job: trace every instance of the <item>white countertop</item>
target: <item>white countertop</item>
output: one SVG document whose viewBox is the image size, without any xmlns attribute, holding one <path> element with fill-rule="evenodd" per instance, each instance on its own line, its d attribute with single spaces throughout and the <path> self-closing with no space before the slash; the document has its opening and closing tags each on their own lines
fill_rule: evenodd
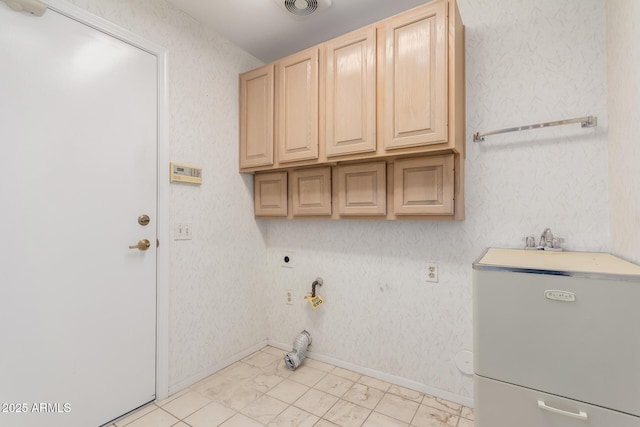
<svg viewBox="0 0 640 427">
<path fill-rule="evenodd" d="M 487 266 L 534 270 L 615 275 L 625 275 L 640 276 L 640 266 L 607 253 L 585 252 L 560 252 L 535 250 L 490 248 L 486 252 L 474 265 L 480 268 Z"/>
</svg>

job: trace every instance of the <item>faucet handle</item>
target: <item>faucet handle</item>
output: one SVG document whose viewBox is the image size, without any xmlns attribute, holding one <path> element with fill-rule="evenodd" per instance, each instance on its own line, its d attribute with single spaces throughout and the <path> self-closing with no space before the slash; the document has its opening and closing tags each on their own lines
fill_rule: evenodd
<svg viewBox="0 0 640 427">
<path fill-rule="evenodd" d="M 536 246 L 535 236 L 534 236 L 530 235 L 532 236 L 527 236 L 524 238 L 525 242 L 525 247 L 528 248 L 535 248 Z"/>
</svg>

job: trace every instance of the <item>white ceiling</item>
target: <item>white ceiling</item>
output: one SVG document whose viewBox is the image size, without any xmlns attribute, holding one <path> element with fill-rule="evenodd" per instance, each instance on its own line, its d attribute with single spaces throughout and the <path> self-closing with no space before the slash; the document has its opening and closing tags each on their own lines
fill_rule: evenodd
<svg viewBox="0 0 640 427">
<path fill-rule="evenodd" d="M 330 7 L 304 18 L 298 18 L 282 9 L 271 0 L 167 0 L 174 5 L 264 62 L 270 62 L 350 31 L 428 2 L 428 0 L 333 0 Z"/>
</svg>

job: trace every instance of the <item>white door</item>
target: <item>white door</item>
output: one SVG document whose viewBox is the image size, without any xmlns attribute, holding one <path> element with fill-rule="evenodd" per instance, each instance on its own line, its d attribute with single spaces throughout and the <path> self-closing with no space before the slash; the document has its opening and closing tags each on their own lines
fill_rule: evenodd
<svg viewBox="0 0 640 427">
<path fill-rule="evenodd" d="M 155 56 L 51 10 L 40 18 L 12 11 L 0 0 L 0 268 L 0 426 L 38 426 L 97 427 L 155 398 L 157 150 L 157 65 Z M 144 238 L 151 243 L 147 251 L 128 248 Z M 144 213 L 150 217 L 149 225 L 140 225 L 137 218 Z"/>
</svg>

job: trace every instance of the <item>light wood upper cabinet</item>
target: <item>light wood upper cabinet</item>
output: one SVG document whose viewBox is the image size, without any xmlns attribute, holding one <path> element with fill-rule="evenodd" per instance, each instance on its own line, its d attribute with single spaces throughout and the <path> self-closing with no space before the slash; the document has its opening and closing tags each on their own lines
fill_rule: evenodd
<svg viewBox="0 0 640 427">
<path fill-rule="evenodd" d="M 338 192 L 339 214 L 342 216 L 355 216 L 386 215 L 386 161 L 380 161 L 379 162 L 339 165 L 337 173 L 338 177 Z"/>
<path fill-rule="evenodd" d="M 258 173 L 254 175 L 254 213 L 256 217 L 267 216 L 271 216 L 286 217 L 288 213 L 287 180 L 287 172 L 273 172 L 271 173 Z"/>
<path fill-rule="evenodd" d="M 444 152 L 465 155 L 464 29 L 455 0 L 435 0 L 421 6 L 284 58 L 272 64 L 241 76 L 240 118 L 241 126 L 241 172 L 250 172 L 326 164 L 341 161 L 355 161 Z"/>
<path fill-rule="evenodd" d="M 383 21 L 384 37 L 383 65 L 384 105 L 384 145 L 386 149 L 392 149 L 447 142 L 447 96 L 448 92 L 447 66 L 448 54 L 447 9 L 448 3 L 444 1 L 436 1 Z"/>
<path fill-rule="evenodd" d="M 276 90 L 277 94 L 276 115 L 277 124 L 276 133 L 278 148 L 278 159 L 280 163 L 291 162 L 318 158 L 318 108 L 319 98 L 318 67 L 319 49 L 314 47 L 282 59 L 276 63 Z"/>
<path fill-rule="evenodd" d="M 318 167 L 307 169 L 295 170 L 290 173 L 291 202 L 293 216 L 330 216 L 332 212 L 331 185 L 331 167 Z"/>
<path fill-rule="evenodd" d="M 269 166 L 274 164 L 273 150 L 274 146 L 273 126 L 274 122 L 274 66 L 270 64 L 257 69 L 240 75 L 240 116 L 239 121 L 240 145 L 240 169 L 261 166 Z"/>
<path fill-rule="evenodd" d="M 375 26 L 370 26 L 337 38 L 325 43 L 325 62 L 324 66 L 325 88 L 325 135 L 326 153 L 328 157 L 355 153 L 372 152 L 376 150 L 376 32 Z"/>
<path fill-rule="evenodd" d="M 256 216 L 285 216 L 289 218 L 321 216 L 337 219 L 358 216 L 385 218 L 391 220 L 403 219 L 464 220 L 465 120 L 465 75 L 464 28 L 456 0 L 434 0 L 415 8 L 297 53 L 240 76 L 240 172 L 256 173 L 255 190 Z M 287 175 L 270 175 L 263 172 L 279 172 Z"/>
<path fill-rule="evenodd" d="M 454 215 L 454 154 L 439 156 L 433 156 L 396 160 L 394 164 L 394 212 L 398 215 Z"/>
</svg>

